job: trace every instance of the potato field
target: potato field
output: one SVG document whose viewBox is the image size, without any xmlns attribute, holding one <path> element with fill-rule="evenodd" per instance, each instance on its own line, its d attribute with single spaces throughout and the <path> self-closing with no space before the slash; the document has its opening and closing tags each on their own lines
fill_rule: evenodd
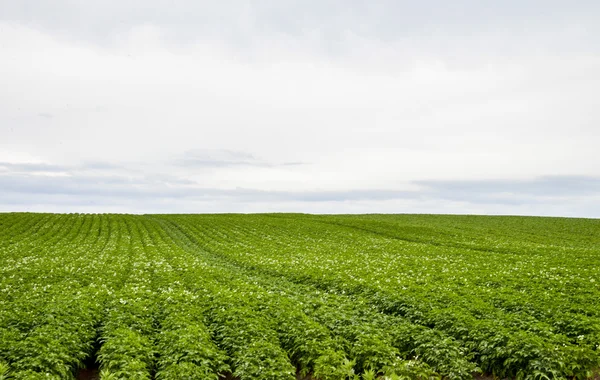
<svg viewBox="0 0 600 380">
<path fill-rule="evenodd" d="M 595 379 L 600 367 L 600 220 L 555 218 L 410 215 L 311 215 L 297 214 L 145 215 L 0 213 L 0 379 L 76 379 L 90 372 L 89 378 L 146 380 L 217 379 L 265 380 L 422 379 Z"/>
</svg>

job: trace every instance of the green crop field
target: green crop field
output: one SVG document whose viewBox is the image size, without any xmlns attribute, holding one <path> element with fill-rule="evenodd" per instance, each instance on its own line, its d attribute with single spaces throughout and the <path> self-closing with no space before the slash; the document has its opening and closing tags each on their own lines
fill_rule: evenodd
<svg viewBox="0 0 600 380">
<path fill-rule="evenodd" d="M 518 217 L 396 215 L 322 216 L 295 214 L 225 215 L 108 215 L 0 213 L 0 379 L 73 379 L 97 371 L 101 379 L 270 379 L 470 379 L 474 378 L 577 379 L 596 378 L 600 364 L 600 220 Z"/>
</svg>

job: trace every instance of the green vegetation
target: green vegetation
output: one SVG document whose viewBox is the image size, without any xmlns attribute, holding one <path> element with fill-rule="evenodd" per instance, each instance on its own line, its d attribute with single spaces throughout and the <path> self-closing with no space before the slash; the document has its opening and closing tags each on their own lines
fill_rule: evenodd
<svg viewBox="0 0 600 380">
<path fill-rule="evenodd" d="M 282 380 L 308 377 L 321 380 L 368 379 L 470 379 L 481 374 L 520 379 L 592 379 L 600 367 L 600 220 L 516 217 L 397 215 L 323 216 L 292 214 L 234 215 L 65 215 L 14 213 L 0 215 L 0 379 L 74 379 L 78 369 L 95 360 L 99 365 L 101 379 L 241 379 Z"/>
</svg>

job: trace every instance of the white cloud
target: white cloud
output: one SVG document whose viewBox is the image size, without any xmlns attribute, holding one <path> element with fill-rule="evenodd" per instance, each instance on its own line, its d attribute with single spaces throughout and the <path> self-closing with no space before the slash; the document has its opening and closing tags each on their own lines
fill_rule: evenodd
<svg viewBox="0 0 600 380">
<path fill-rule="evenodd" d="M 596 28 L 584 12 L 555 13 L 533 20 L 500 17 L 487 25 L 474 17 L 467 26 L 439 21 L 425 34 L 414 21 L 405 30 L 384 19 L 382 9 L 351 9 L 335 18 L 339 5 L 312 12 L 320 21 L 306 19 L 288 25 L 286 8 L 272 4 L 264 9 L 249 3 L 232 13 L 222 29 L 207 17 L 195 27 L 183 13 L 168 9 L 163 16 L 145 11 L 117 10 L 109 2 L 97 9 L 97 20 L 104 19 L 108 11 L 123 12 L 123 24 L 108 23 L 94 35 L 74 21 L 77 12 L 63 4 L 64 24 L 36 13 L 27 21 L 22 10 L 5 8 L 16 16 L 0 23 L 0 162 L 31 162 L 79 168 L 79 176 L 95 170 L 86 162 L 105 162 L 109 174 L 161 179 L 166 174 L 213 189 L 243 188 L 269 192 L 344 192 L 373 190 L 415 191 L 419 180 L 479 180 L 502 179 L 524 180 L 553 175 L 600 176 L 597 127 L 600 122 L 600 54 L 594 42 Z M 275 200 L 260 207 L 311 211 L 382 210 L 398 211 L 390 200 L 342 202 L 293 203 Z M 435 203 L 411 198 L 408 209 L 494 212 L 494 206 Z M 241 203 L 223 204 L 223 211 L 245 210 Z M 83 20 L 96 20 L 91 5 L 82 12 Z M 185 152 L 203 152 L 192 165 Z M 13 193 L 0 207 L 12 210 Z M 515 23 L 528 21 L 529 30 L 514 28 Z M 205 10 L 216 17 L 224 8 Z M 106 201 L 97 210 L 118 206 Z M 448 18 L 463 21 L 460 15 L 448 13 Z M 556 213 L 564 212 L 564 205 L 556 203 Z M 145 185 L 163 189 L 160 181 Z M 534 210 L 521 204 L 513 210 Z M 202 10 L 189 5 L 199 18 Z M 243 152 L 244 156 L 232 157 L 232 152 Z"/>
</svg>

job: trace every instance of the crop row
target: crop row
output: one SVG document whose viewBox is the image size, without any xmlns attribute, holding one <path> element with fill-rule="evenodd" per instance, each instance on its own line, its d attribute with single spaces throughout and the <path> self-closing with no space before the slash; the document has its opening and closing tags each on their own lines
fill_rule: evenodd
<svg viewBox="0 0 600 380">
<path fill-rule="evenodd" d="M 479 258 L 482 252 L 448 247 L 439 247 L 392 238 L 318 221 L 301 223 L 295 218 L 256 217 L 242 224 L 238 218 L 220 216 L 200 218 L 182 216 L 168 218 L 180 224 L 196 226 L 199 231 L 213 231 L 209 249 L 235 265 L 270 275 L 285 277 L 295 282 L 314 285 L 326 291 L 359 296 L 386 313 L 401 316 L 411 321 L 443 332 L 460 341 L 483 370 L 502 376 L 564 376 L 586 378 L 599 363 L 598 346 L 598 321 L 593 315 L 572 313 L 568 324 L 562 316 L 536 319 L 536 314 L 525 311 L 516 312 L 498 307 L 488 300 L 511 289 L 489 287 L 486 294 L 473 293 L 473 277 L 494 276 L 490 258 Z M 516 261 L 514 256 L 510 258 L 527 271 L 536 266 L 544 269 L 543 260 L 531 260 L 521 253 Z M 585 272 L 576 279 L 580 294 L 583 286 L 593 293 L 595 289 L 593 279 Z M 537 287 L 534 282 L 527 290 L 547 293 L 553 289 Z M 598 298 L 590 298 L 590 309 L 598 308 Z M 532 309 L 543 309 L 543 302 L 533 304 Z M 501 263 L 508 260 L 501 257 L 497 261 Z"/>
<path fill-rule="evenodd" d="M 98 363 L 102 380 L 123 379 L 157 380 L 234 378 L 268 380 L 293 379 L 308 376 L 315 380 L 372 379 L 470 379 L 477 372 L 524 379 L 590 378 L 600 365 L 599 249 L 595 244 L 594 225 L 579 220 L 573 223 L 582 233 L 564 230 L 571 224 L 553 220 L 483 219 L 468 217 L 255 215 L 160 215 L 0 214 L 0 379 L 74 379 L 79 368 Z"/>
</svg>

